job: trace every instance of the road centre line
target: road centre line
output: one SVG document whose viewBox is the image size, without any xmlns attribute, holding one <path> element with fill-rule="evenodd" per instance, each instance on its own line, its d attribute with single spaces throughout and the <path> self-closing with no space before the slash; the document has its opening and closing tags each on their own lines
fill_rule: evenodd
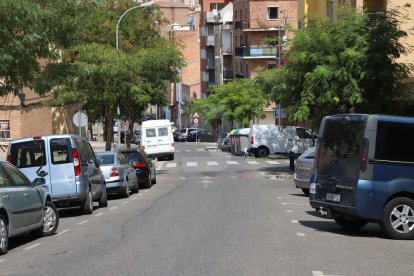
<svg viewBox="0 0 414 276">
<path fill-rule="evenodd" d="M 123 205 L 130 203 L 129 202 L 129 201 L 125 201 L 125 202 L 120 203 Z"/>
<path fill-rule="evenodd" d="M 104 212 L 102 212 L 100 213 L 95 215 L 95 217 L 96 217 L 100 216 L 104 214 Z"/>
<path fill-rule="evenodd" d="M 197 162 L 187 162 L 187 165 L 188 167 L 193 166 L 197 166 Z"/>
<path fill-rule="evenodd" d="M 37 247 L 43 243 L 36 243 L 23 249 L 23 251 L 26 251 L 34 248 Z"/>
<path fill-rule="evenodd" d="M 78 225 L 84 224 L 84 223 L 88 222 L 88 219 L 84 220 L 78 223 Z"/>
<path fill-rule="evenodd" d="M 291 223 L 293 223 L 297 224 L 298 222 L 298 220 L 291 220 Z"/>
<path fill-rule="evenodd" d="M 117 208 L 117 206 L 114 206 L 109 209 L 109 210 L 113 210 Z"/>
<path fill-rule="evenodd" d="M 71 230 L 70 228 L 63 230 L 56 235 L 57 236 L 63 235 L 65 233 Z"/>
</svg>

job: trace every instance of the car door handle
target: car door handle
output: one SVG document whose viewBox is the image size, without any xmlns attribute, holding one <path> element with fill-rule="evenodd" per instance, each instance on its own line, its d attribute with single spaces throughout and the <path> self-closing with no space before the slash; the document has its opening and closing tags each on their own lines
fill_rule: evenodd
<svg viewBox="0 0 414 276">
<path fill-rule="evenodd" d="M 23 195 L 26 199 L 27 198 L 29 197 L 28 193 L 24 193 Z"/>
<path fill-rule="evenodd" d="M 3 195 L 2 199 L 7 200 L 9 200 L 9 195 Z"/>
</svg>

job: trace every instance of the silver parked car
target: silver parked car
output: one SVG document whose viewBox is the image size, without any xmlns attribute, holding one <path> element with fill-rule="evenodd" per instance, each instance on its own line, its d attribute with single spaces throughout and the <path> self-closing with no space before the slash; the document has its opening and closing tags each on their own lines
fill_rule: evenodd
<svg viewBox="0 0 414 276">
<path fill-rule="evenodd" d="M 315 147 L 312 147 L 299 156 L 295 163 L 295 167 L 294 174 L 293 178 L 296 186 L 296 188 L 301 188 L 303 192 L 307 195 L 309 194 L 310 180 L 313 170 L 315 154 Z"/>
<path fill-rule="evenodd" d="M 59 224 L 59 215 L 56 207 L 52 202 L 52 197 L 46 190 L 41 187 L 45 182 L 44 178 L 37 178 L 32 184 L 27 177 L 14 166 L 8 162 L 0 161 L 0 255 L 7 253 L 8 249 L 8 238 L 30 231 L 40 236 L 49 236 L 55 233 Z"/>
<path fill-rule="evenodd" d="M 104 176 L 105 180 L 106 186 L 108 193 L 120 193 L 123 197 L 127 198 L 130 194 L 130 190 L 138 194 L 139 188 L 137 175 L 135 170 L 128 162 L 122 154 L 116 151 L 105 151 L 103 152 L 98 152 L 97 157 L 100 161 L 100 167 Z"/>
</svg>

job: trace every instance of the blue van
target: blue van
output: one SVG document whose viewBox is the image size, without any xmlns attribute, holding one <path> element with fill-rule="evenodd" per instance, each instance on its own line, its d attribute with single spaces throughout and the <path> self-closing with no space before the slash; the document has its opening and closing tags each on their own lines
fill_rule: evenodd
<svg viewBox="0 0 414 276">
<path fill-rule="evenodd" d="M 341 226 L 350 230 L 357 230 L 361 228 L 368 222 L 378 222 L 386 236 L 396 239 L 414 239 L 414 118 L 383 115 L 353 114 L 342 114 L 324 117 L 320 126 L 315 159 L 315 175 L 311 178 L 310 191 L 310 204 L 319 214 L 333 219 Z"/>
</svg>

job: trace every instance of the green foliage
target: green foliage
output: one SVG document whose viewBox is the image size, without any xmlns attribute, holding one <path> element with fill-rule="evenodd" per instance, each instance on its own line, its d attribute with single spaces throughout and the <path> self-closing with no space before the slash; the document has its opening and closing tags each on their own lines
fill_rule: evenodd
<svg viewBox="0 0 414 276">
<path fill-rule="evenodd" d="M 338 19 L 331 23 L 328 18 L 315 15 L 309 17 L 307 26 L 303 29 L 296 31 L 291 43 L 288 55 L 289 63 L 276 70 L 271 70 L 258 73 L 257 82 L 262 90 L 271 92 L 275 101 L 285 106 L 292 120 L 312 120 L 315 127 L 323 116 L 336 113 L 359 112 L 371 113 L 376 112 L 390 112 L 390 102 L 405 99 L 406 86 L 400 81 L 408 76 L 407 68 L 403 65 L 396 63 L 395 59 L 407 50 L 400 44 L 399 40 L 407 35 L 404 31 L 398 30 L 399 24 L 396 11 L 390 11 L 384 14 L 363 14 L 348 8 L 337 9 Z"/>
<path fill-rule="evenodd" d="M 84 25 L 83 20 L 87 6 L 81 2 L 76 0 L 1 0 L 0 5 L 0 78 L 0 84 L 6 88 L 3 93 L 13 92 L 17 94 L 24 86 L 35 87 L 38 79 L 43 73 L 43 68 L 41 64 L 42 59 L 48 59 L 53 63 L 58 61 L 61 57 L 61 50 L 71 47 L 79 42 L 76 35 Z M 48 73 L 56 72 L 52 70 Z"/>
<path fill-rule="evenodd" d="M 210 123 L 223 117 L 231 119 L 246 125 L 255 117 L 264 117 L 263 109 L 267 106 L 268 102 L 265 96 L 254 84 L 253 80 L 249 79 L 237 79 L 222 85 L 214 85 L 210 87 L 213 92 L 205 99 L 194 100 L 189 108 L 190 112 L 196 111 L 201 113 L 205 121 Z"/>
</svg>

